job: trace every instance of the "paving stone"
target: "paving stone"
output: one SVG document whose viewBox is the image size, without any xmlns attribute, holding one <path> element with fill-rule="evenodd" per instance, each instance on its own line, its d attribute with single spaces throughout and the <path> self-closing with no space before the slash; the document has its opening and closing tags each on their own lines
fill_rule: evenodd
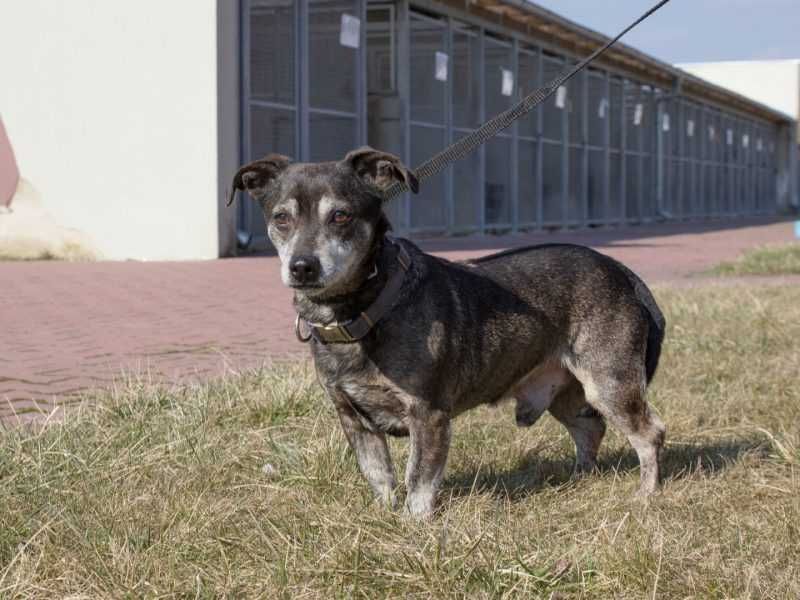
<svg viewBox="0 0 800 600">
<path fill-rule="evenodd" d="M 250 257 L 211 261 L 62 263 L 58 262 L 0 262 L 0 419 L 11 419 L 16 410 L 22 422 L 40 417 L 81 390 L 106 386 L 121 376 L 147 377 L 161 381 L 197 380 L 260 366 L 270 361 L 307 356 L 307 349 L 294 338 L 291 293 L 280 282 L 279 263 L 276 257 Z M 794 235 L 791 221 L 764 218 L 694 224 L 675 224 L 501 236 L 472 236 L 418 241 L 423 248 L 451 260 L 467 259 L 516 246 L 550 242 L 569 242 L 590 245 L 628 264 L 648 282 L 685 282 L 688 274 L 706 269 L 757 245 L 790 241 Z"/>
</svg>

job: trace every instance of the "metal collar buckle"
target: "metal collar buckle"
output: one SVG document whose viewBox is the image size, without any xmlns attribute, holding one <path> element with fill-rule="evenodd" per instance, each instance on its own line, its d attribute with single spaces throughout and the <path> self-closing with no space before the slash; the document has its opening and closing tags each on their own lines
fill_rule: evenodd
<svg viewBox="0 0 800 600">
<path fill-rule="evenodd" d="M 347 343 L 355 341 L 354 339 L 344 325 L 336 324 L 328 324 L 330 325 L 318 326 L 314 326 L 316 332 L 325 343 Z"/>
</svg>

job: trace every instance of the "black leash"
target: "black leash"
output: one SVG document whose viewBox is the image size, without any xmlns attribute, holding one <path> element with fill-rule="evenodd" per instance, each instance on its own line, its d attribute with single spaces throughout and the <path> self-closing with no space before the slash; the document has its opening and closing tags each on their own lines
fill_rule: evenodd
<svg viewBox="0 0 800 600">
<path fill-rule="evenodd" d="M 649 10 L 615 37 L 578 63 L 571 69 L 561 74 L 545 86 L 534 91 L 513 107 L 494 117 L 485 123 L 478 129 L 457 141 L 415 169 L 416 178 L 421 181 L 429 178 L 443 170 L 449 165 L 462 158 L 523 116 L 549 97 L 561 86 L 602 54 L 628 32 L 671 0 L 662 0 Z M 396 182 L 383 192 L 387 200 L 408 190 L 406 182 Z"/>
</svg>

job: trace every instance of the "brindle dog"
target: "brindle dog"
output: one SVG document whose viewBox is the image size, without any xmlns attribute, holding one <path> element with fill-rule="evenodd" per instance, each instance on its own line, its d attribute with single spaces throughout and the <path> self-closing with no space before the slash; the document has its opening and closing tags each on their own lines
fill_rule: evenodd
<svg viewBox="0 0 800 600">
<path fill-rule="evenodd" d="M 310 346 L 319 380 L 332 401 L 361 470 L 378 498 L 395 507 L 396 479 L 385 436 L 410 436 L 410 452 L 405 475 L 407 511 L 424 518 L 433 512 L 448 453 L 452 419 L 468 409 L 508 398 L 516 398 L 516 423 L 530 427 L 546 409 L 571 433 L 577 451 L 576 472 L 593 470 L 607 420 L 626 436 L 640 458 L 641 494 L 653 492 L 659 484 L 659 455 L 666 428 L 645 402 L 645 389 L 656 371 L 666 322 L 647 286 L 625 266 L 593 250 L 576 245 L 550 244 L 516 249 L 459 264 L 426 254 L 408 240 L 387 238 L 389 223 L 383 211 L 384 189 L 399 179 L 416 192 L 417 178 L 394 156 L 367 147 L 351 152 L 340 162 L 293 165 L 287 157 L 274 154 L 242 167 L 235 176 L 231 199 L 237 190 L 247 190 L 264 210 L 268 233 L 281 258 L 283 283 L 293 289 L 300 333 L 311 332 Z M 357 321 L 368 322 L 358 339 L 328 339 L 320 333 Z M 377 323 L 362 315 L 381 302 L 384 306 Z M 391 285 L 398 290 L 388 299 L 380 292 Z"/>
</svg>

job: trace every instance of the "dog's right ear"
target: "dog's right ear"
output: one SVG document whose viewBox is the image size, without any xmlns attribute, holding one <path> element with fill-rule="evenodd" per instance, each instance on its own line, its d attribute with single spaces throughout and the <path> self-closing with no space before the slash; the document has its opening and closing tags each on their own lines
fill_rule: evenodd
<svg viewBox="0 0 800 600">
<path fill-rule="evenodd" d="M 342 162 L 350 166 L 357 176 L 383 190 L 387 189 L 390 185 L 397 181 L 403 181 L 414 194 L 418 193 L 419 187 L 419 182 L 413 171 L 405 166 L 398 157 L 392 154 L 374 149 L 368 146 L 364 146 L 348 153 Z"/>
<path fill-rule="evenodd" d="M 292 162 L 289 157 L 278 154 L 270 154 L 265 157 L 241 167 L 234 176 L 230 193 L 227 202 L 227 207 L 232 204 L 237 190 L 246 190 L 256 199 L 260 198 L 265 192 L 268 185 Z"/>
</svg>

